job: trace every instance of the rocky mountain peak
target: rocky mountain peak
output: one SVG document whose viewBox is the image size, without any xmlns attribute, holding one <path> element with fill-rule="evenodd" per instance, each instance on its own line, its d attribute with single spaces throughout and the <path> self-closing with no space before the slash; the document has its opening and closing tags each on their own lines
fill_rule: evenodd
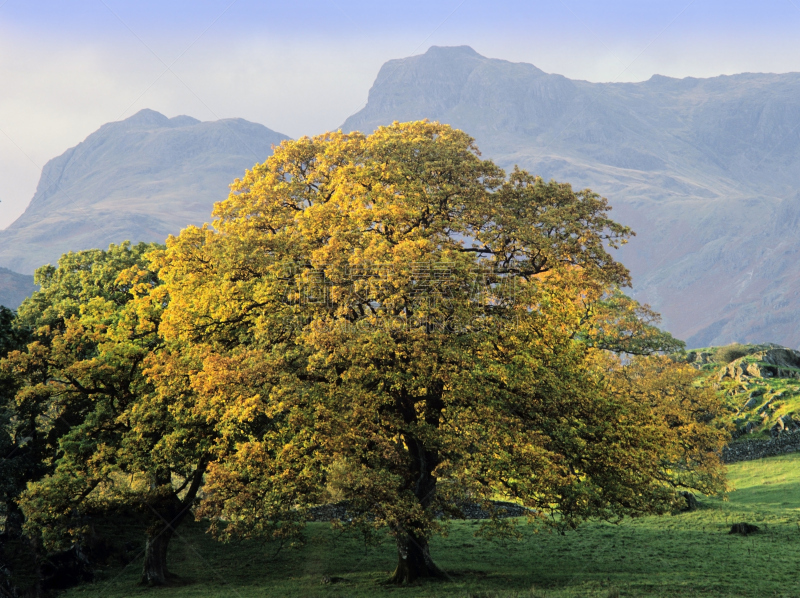
<svg viewBox="0 0 800 598">
<path fill-rule="evenodd" d="M 213 204 L 227 197 L 230 183 L 255 164 L 264 161 L 271 153 L 271 147 L 288 137 L 258 124 L 239 119 L 204 122 L 185 115 L 169 118 L 157 111 L 145 109 L 124 120 L 105 124 L 79 144 L 45 164 L 35 195 L 23 215 L 7 229 L 0 232 L 0 266 L 28 274 L 41 265 L 55 262 L 65 251 L 107 247 L 112 242 L 163 241 L 170 234 L 178 233 L 185 226 L 209 221 Z"/>
</svg>

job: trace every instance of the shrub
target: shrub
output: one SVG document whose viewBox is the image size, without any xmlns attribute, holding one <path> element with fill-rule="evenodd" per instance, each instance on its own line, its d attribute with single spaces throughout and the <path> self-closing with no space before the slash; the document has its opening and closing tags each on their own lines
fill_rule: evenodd
<svg viewBox="0 0 800 598">
<path fill-rule="evenodd" d="M 737 343 L 732 343 L 732 344 L 718 348 L 715 352 L 713 356 L 714 361 L 727 364 L 738 359 L 754 352 L 751 347 Z"/>
</svg>

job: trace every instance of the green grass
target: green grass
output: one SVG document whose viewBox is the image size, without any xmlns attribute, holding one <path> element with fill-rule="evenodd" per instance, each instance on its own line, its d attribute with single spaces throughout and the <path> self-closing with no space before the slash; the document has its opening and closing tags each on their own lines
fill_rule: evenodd
<svg viewBox="0 0 800 598">
<path fill-rule="evenodd" d="M 473 522 L 455 523 L 448 537 L 434 540 L 431 554 L 450 576 L 450 580 L 404 588 L 380 586 L 395 564 L 395 553 L 389 540 L 377 547 L 366 547 L 356 539 L 339 536 L 322 523 L 309 526 L 309 542 L 303 549 L 275 552 L 275 546 L 251 542 L 223 545 L 207 537 L 198 523 L 180 530 L 181 537 L 172 541 L 170 568 L 182 578 L 184 585 L 163 589 L 138 588 L 136 584 L 141 561 L 101 571 L 96 582 L 67 591 L 62 596 L 110 598 L 135 596 L 172 597 L 314 597 L 318 596 L 365 597 L 447 596 L 460 597 L 519 597 L 704 596 L 800 597 L 800 577 L 796 574 L 800 554 L 800 454 L 735 464 L 728 470 L 736 489 L 725 502 L 720 498 L 703 498 L 701 511 L 631 520 L 618 525 L 590 523 L 564 536 L 553 533 L 528 534 L 523 541 L 499 545 L 474 538 Z M 727 535 L 731 524 L 742 521 L 757 524 L 763 532 L 746 537 Z M 344 579 L 334 584 L 323 584 L 324 576 Z"/>
</svg>

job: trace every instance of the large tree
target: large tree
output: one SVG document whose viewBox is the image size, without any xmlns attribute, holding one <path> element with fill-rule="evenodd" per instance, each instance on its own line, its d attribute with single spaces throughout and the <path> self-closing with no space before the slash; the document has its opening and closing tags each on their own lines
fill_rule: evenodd
<svg viewBox="0 0 800 598">
<path fill-rule="evenodd" d="M 18 437 L 26 437 L 31 447 L 38 447 L 40 475 L 28 479 L 28 487 L 14 502 L 23 508 L 26 527 L 50 549 L 62 549 L 85 540 L 88 514 L 122 507 L 141 515 L 146 534 L 142 583 L 163 585 L 169 581 L 166 558 L 169 541 L 194 504 L 209 456 L 207 428 L 186 403 L 192 401 L 179 377 L 156 387 L 149 377 L 159 377 L 169 370 L 174 349 L 164 345 L 156 331 L 163 304 L 154 299 L 158 279 L 146 267 L 145 254 L 158 246 L 124 244 L 107 249 L 64 254 L 57 267 L 46 266 L 36 271 L 36 281 L 42 288 L 22 304 L 19 311 L 20 324 L 31 330 L 32 338 L 24 350 L 11 352 L 0 364 L 3 371 L 14 379 L 17 386 L 13 405 Z"/>
<path fill-rule="evenodd" d="M 153 257 L 170 301 L 162 319 L 161 333 L 202 356 L 190 376 L 199 409 L 207 413 L 220 436 L 208 473 L 201 513 L 214 517 L 223 534 L 274 532 L 277 521 L 323 500 L 332 484 L 347 501 L 353 525 L 391 530 L 398 547 L 397 583 L 442 574 L 429 555 L 428 540 L 465 500 L 491 507 L 490 498 L 502 495 L 528 506 L 533 520 L 552 512 L 557 522 L 574 524 L 583 519 L 660 512 L 673 505 L 676 484 L 711 491 L 720 486 L 717 454 L 723 436 L 705 425 L 716 399 L 683 386 L 702 414 L 668 422 L 655 391 L 644 401 L 616 378 L 621 364 L 604 349 L 653 351 L 670 338 L 655 332 L 635 314 L 652 316 L 614 293 L 629 282 L 629 274 L 606 250 L 623 243 L 631 231 L 608 218 L 608 203 L 595 193 L 535 177 L 517 168 L 509 175 L 481 156 L 467 134 L 438 123 L 414 122 L 382 127 L 371 135 L 334 133 L 282 143 L 271 158 L 234 183 L 230 197 L 216 206 L 214 226 L 189 227 Z M 682 434 L 686 427 L 702 429 L 701 435 Z"/>
</svg>

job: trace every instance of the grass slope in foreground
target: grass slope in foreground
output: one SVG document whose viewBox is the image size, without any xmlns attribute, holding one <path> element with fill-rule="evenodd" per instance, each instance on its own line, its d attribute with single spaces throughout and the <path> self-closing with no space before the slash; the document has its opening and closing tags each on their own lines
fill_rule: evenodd
<svg viewBox="0 0 800 598">
<path fill-rule="evenodd" d="M 524 541 L 498 545 L 473 538 L 474 523 L 455 523 L 449 537 L 435 540 L 431 547 L 437 562 L 451 575 L 451 581 L 400 588 L 380 586 L 397 560 L 394 546 L 389 542 L 368 549 L 356 539 L 338 536 L 325 524 L 310 524 L 308 545 L 300 550 L 285 550 L 275 555 L 275 547 L 250 541 L 225 546 L 210 539 L 199 524 L 190 525 L 172 544 L 170 569 L 182 577 L 184 585 L 157 590 L 136 587 L 142 561 L 102 571 L 95 583 L 70 590 L 63 596 L 108 598 L 136 596 L 181 597 L 287 597 L 340 596 L 344 597 L 407 596 L 509 597 L 715 596 L 800 597 L 800 577 L 796 574 L 800 551 L 800 453 L 729 466 L 730 478 L 736 489 L 726 502 L 717 498 L 702 499 L 702 510 L 677 515 L 629 520 L 619 525 L 591 523 L 565 536 L 547 533 L 529 536 Z M 745 537 L 727 534 L 731 524 L 742 520 L 760 526 L 762 532 Z"/>
</svg>

